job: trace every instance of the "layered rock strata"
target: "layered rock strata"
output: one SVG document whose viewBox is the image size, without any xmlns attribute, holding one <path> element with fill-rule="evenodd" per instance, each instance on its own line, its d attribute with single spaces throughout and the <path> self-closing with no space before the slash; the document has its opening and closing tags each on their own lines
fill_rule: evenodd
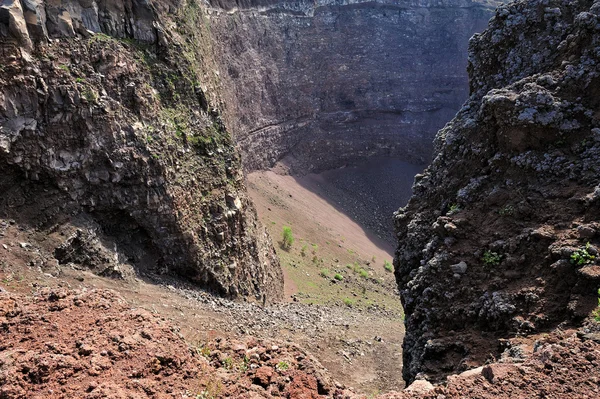
<svg viewBox="0 0 600 399">
<path fill-rule="evenodd" d="M 238 155 L 218 111 L 212 107 L 219 95 L 209 73 L 213 60 L 205 45 L 209 34 L 197 23 L 200 13 L 195 3 L 132 1 L 10 1 L 0 4 L 0 134 L 0 213 L 26 228 L 48 233 L 65 230 L 65 239 L 55 253 L 59 262 L 134 266 L 136 271 L 170 272 L 190 279 L 222 295 L 243 296 L 265 301 L 280 299 L 282 292 L 282 274 L 272 246 L 246 194 Z"/>
<path fill-rule="evenodd" d="M 297 173 L 326 170 L 371 157 L 396 157 L 415 164 L 422 164 L 430 159 L 435 132 L 451 119 L 468 96 L 466 60 L 468 38 L 475 32 L 483 30 L 498 1 L 486 2 L 465 0 L 407 1 L 320 0 L 302 2 L 273 1 L 215 1 L 204 22 L 213 33 L 215 57 L 219 60 L 219 79 L 224 82 L 225 118 L 233 130 L 243 155 L 245 168 L 251 170 L 267 168 L 283 158 Z"/>
</svg>

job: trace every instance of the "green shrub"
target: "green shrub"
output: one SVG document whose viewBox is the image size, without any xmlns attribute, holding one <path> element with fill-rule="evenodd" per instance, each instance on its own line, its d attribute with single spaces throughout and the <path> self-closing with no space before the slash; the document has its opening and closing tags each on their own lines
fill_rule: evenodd
<svg viewBox="0 0 600 399">
<path fill-rule="evenodd" d="M 360 270 L 359 268 L 359 275 L 364 278 L 368 278 L 369 277 L 369 273 L 365 270 L 361 268 Z"/>
<path fill-rule="evenodd" d="M 302 252 L 300 252 L 303 257 L 306 256 L 306 251 L 308 247 L 306 244 L 302 246 L 301 251 Z"/>
<path fill-rule="evenodd" d="M 354 301 L 349 298 L 344 298 L 343 301 L 345 305 L 350 307 L 354 306 Z"/>
<path fill-rule="evenodd" d="M 343 280 L 343 276 L 341 274 L 337 273 L 336 275 L 335 273 L 334 279 L 340 281 L 342 281 Z"/>
<path fill-rule="evenodd" d="M 588 242 L 585 247 L 579 249 L 574 252 L 570 257 L 570 262 L 575 265 L 580 266 L 591 263 L 595 260 L 595 256 L 589 252 L 590 247 L 590 243 Z"/>
<path fill-rule="evenodd" d="M 450 205 L 449 210 L 447 214 L 450 215 L 454 214 L 460 211 L 460 208 L 458 204 L 455 203 Z"/>
<path fill-rule="evenodd" d="M 283 226 L 282 239 L 282 247 L 285 249 L 289 249 L 293 246 L 294 239 L 291 227 L 287 226 Z"/>
<path fill-rule="evenodd" d="M 486 266 L 496 266 L 500 264 L 502 257 L 500 254 L 487 250 L 484 254 L 482 258 L 482 260 Z"/>
<path fill-rule="evenodd" d="M 389 272 L 393 272 L 394 270 L 392 263 L 386 260 L 385 262 L 384 260 L 384 269 Z"/>
<path fill-rule="evenodd" d="M 325 278 L 329 278 L 329 270 L 327 269 L 323 269 L 320 271 L 320 275 Z"/>
<path fill-rule="evenodd" d="M 223 360 L 223 366 L 227 369 L 232 369 L 233 367 L 233 359 L 230 357 L 228 357 Z"/>
<path fill-rule="evenodd" d="M 276 366 L 276 369 L 280 371 L 284 371 L 288 370 L 290 366 L 289 365 L 288 363 L 284 361 L 280 361 Z"/>
<path fill-rule="evenodd" d="M 514 215 L 515 211 L 514 207 L 511 205 L 507 205 L 498 211 L 498 212 L 500 216 L 510 216 Z"/>
<path fill-rule="evenodd" d="M 594 312 L 593 313 L 594 320 L 599 323 L 600 323 L 600 287 L 597 292 L 598 294 L 598 306 Z"/>
</svg>

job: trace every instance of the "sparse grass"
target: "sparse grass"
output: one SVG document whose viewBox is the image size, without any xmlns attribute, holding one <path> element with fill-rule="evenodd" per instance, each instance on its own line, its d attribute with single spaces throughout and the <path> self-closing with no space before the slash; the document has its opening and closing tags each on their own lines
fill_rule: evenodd
<svg viewBox="0 0 600 399">
<path fill-rule="evenodd" d="M 82 96 L 90 103 L 96 103 L 98 99 L 98 97 L 96 93 L 90 88 L 85 88 L 82 92 Z"/>
<path fill-rule="evenodd" d="M 596 257 L 590 253 L 589 248 L 590 250 L 590 243 L 588 242 L 585 247 L 583 247 L 575 251 L 570 257 L 570 262 L 575 265 L 580 266 L 591 263 L 595 260 Z"/>
<path fill-rule="evenodd" d="M 389 272 L 393 272 L 394 270 L 392 263 L 386 260 L 384 262 L 384 269 Z"/>
<path fill-rule="evenodd" d="M 197 347 L 196 348 L 196 352 L 200 355 L 206 358 L 210 358 L 211 354 L 210 348 L 204 345 L 201 346 Z"/>
<path fill-rule="evenodd" d="M 359 275 L 364 278 L 368 278 L 369 277 L 369 273 L 365 270 L 364 269 L 360 269 L 359 271 Z"/>
<path fill-rule="evenodd" d="M 515 211 L 514 207 L 511 205 L 506 205 L 498 211 L 499 215 L 504 217 L 506 216 L 510 216 L 514 215 Z"/>
<path fill-rule="evenodd" d="M 230 357 L 228 357 L 223 360 L 223 365 L 226 369 L 231 370 L 233 367 L 233 359 Z"/>
<path fill-rule="evenodd" d="M 301 251 L 301 256 L 306 256 L 306 251 L 308 248 L 308 247 L 306 244 L 302 246 Z"/>
<path fill-rule="evenodd" d="M 329 278 L 330 274 L 329 270 L 327 269 L 322 269 L 320 272 L 320 276 L 325 278 Z"/>
<path fill-rule="evenodd" d="M 343 301 L 344 304 L 349 307 L 353 307 L 355 305 L 355 301 L 349 298 L 344 298 Z"/>
<path fill-rule="evenodd" d="M 59 65 L 59 69 L 60 69 L 68 73 L 70 73 L 70 68 L 66 65 Z"/>
<path fill-rule="evenodd" d="M 342 281 L 344 278 L 341 274 L 337 273 L 334 276 L 334 278 L 335 280 Z"/>
<path fill-rule="evenodd" d="M 486 266 L 496 266 L 500 264 L 502 257 L 501 255 L 496 252 L 493 252 L 489 250 L 487 250 L 483 255 L 482 260 Z"/>
</svg>

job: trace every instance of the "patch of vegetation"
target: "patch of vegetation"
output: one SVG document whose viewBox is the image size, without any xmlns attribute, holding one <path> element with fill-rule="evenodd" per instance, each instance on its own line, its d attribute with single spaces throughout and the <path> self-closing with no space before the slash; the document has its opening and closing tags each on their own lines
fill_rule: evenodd
<svg viewBox="0 0 600 399">
<path fill-rule="evenodd" d="M 493 252 L 489 250 L 487 250 L 483 255 L 482 260 L 486 266 L 496 266 L 500 264 L 502 257 L 503 256 L 497 253 L 498 252 Z"/>
<path fill-rule="evenodd" d="M 64 65 L 59 65 L 59 69 L 60 69 L 68 73 L 70 73 L 70 70 L 68 66 L 63 64 Z"/>
<path fill-rule="evenodd" d="M 364 278 L 368 278 L 369 277 L 369 273 L 365 270 L 361 268 L 359 271 L 359 275 Z"/>
<path fill-rule="evenodd" d="M 288 370 L 290 366 L 287 362 L 283 361 L 281 361 L 276 365 L 276 369 L 279 371 L 284 371 Z"/>
<path fill-rule="evenodd" d="M 344 297 L 343 302 L 346 306 L 353 307 L 355 303 L 355 302 L 349 298 L 345 298 Z"/>
<path fill-rule="evenodd" d="M 585 247 L 583 247 L 575 251 L 570 257 L 570 262 L 575 265 L 580 266 L 591 263 L 597 258 L 589 252 L 590 247 L 590 243 L 588 242 Z"/>
<path fill-rule="evenodd" d="M 231 370 L 233 367 L 233 359 L 230 357 L 228 357 L 223 360 L 223 365 L 226 369 Z"/>
<path fill-rule="evenodd" d="M 386 260 L 384 262 L 384 269 L 389 272 L 393 272 L 394 270 L 392 263 Z"/>
<path fill-rule="evenodd" d="M 302 246 L 301 251 L 301 256 L 306 256 L 306 251 L 308 247 L 306 244 Z"/>
<path fill-rule="evenodd" d="M 92 104 L 97 102 L 98 98 L 97 94 L 91 89 L 90 88 L 86 88 L 82 91 L 82 95 L 89 103 L 93 103 Z"/>
<path fill-rule="evenodd" d="M 499 215 L 502 216 L 510 216 L 514 215 L 515 211 L 514 207 L 511 205 L 506 205 L 498 211 Z"/>
<path fill-rule="evenodd" d="M 330 273 L 328 269 L 323 269 L 320 271 L 320 275 L 325 278 L 329 278 Z"/>
<path fill-rule="evenodd" d="M 460 211 L 461 210 L 458 204 L 454 203 L 450 205 L 449 210 L 447 214 L 450 215 L 454 214 Z"/>
<path fill-rule="evenodd" d="M 203 345 L 196 348 L 196 350 L 197 354 L 206 358 L 210 358 L 211 354 L 210 348 L 206 346 Z"/>
<path fill-rule="evenodd" d="M 334 275 L 334 279 L 340 281 L 342 281 L 344 277 L 341 274 L 337 273 Z"/>
<path fill-rule="evenodd" d="M 318 245 L 317 244 L 313 244 L 311 245 L 312 247 L 312 254 L 315 255 L 318 249 Z"/>
<path fill-rule="evenodd" d="M 595 321 L 599 323 L 600 323 L 600 287 L 597 292 L 598 294 L 598 306 L 594 311 L 592 314 Z"/>
<path fill-rule="evenodd" d="M 282 237 L 282 248 L 285 249 L 289 250 L 292 246 L 294 242 L 294 239 L 291 227 L 287 226 L 283 226 Z"/>
<path fill-rule="evenodd" d="M 80 77 L 79 77 L 74 80 L 78 83 L 85 83 L 85 79 Z"/>
</svg>

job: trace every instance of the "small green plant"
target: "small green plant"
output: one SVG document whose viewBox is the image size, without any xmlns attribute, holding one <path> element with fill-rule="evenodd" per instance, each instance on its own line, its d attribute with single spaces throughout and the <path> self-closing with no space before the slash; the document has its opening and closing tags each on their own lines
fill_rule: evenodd
<svg viewBox="0 0 600 399">
<path fill-rule="evenodd" d="M 338 273 L 334 275 L 334 279 L 338 281 L 342 281 L 344 277 L 340 274 Z"/>
<path fill-rule="evenodd" d="M 302 257 L 306 256 L 306 251 L 308 247 L 306 244 L 304 245 L 303 245 L 300 252 Z"/>
<path fill-rule="evenodd" d="M 394 270 L 392 263 L 386 260 L 384 262 L 384 269 L 389 272 L 393 272 Z"/>
<path fill-rule="evenodd" d="M 230 357 L 228 357 L 223 360 L 223 366 L 227 369 L 231 370 L 233 367 L 233 359 Z"/>
<path fill-rule="evenodd" d="M 376 261 L 376 257 L 377 256 L 373 255 L 371 260 L 374 264 Z"/>
<path fill-rule="evenodd" d="M 276 366 L 276 369 L 279 371 L 284 371 L 288 370 L 290 366 L 289 365 L 288 363 L 284 361 L 280 361 Z"/>
<path fill-rule="evenodd" d="M 66 65 L 60 65 L 59 67 L 60 69 L 69 73 L 70 71 L 69 67 Z"/>
<path fill-rule="evenodd" d="M 320 275 L 325 278 L 329 278 L 329 273 L 330 273 L 328 269 L 323 269 L 320 271 Z"/>
<path fill-rule="evenodd" d="M 282 239 L 282 247 L 285 249 L 289 249 L 293 246 L 294 239 L 291 227 L 287 226 L 283 226 Z"/>
<path fill-rule="evenodd" d="M 360 276 L 364 278 L 368 278 L 369 277 L 369 273 L 365 270 L 361 268 L 358 272 Z"/>
<path fill-rule="evenodd" d="M 79 83 L 85 83 L 85 79 L 80 77 L 78 77 L 77 79 L 76 77 L 76 82 Z"/>
<path fill-rule="evenodd" d="M 316 264 L 319 262 L 319 259 L 315 254 L 312 259 L 312 261 L 315 265 Z"/>
<path fill-rule="evenodd" d="M 487 250 L 483 255 L 482 260 L 486 266 L 496 266 L 500 264 L 502 257 L 501 255 L 496 252 L 493 252 L 489 250 Z"/>
<path fill-rule="evenodd" d="M 315 255 L 316 255 L 316 253 L 318 249 L 318 245 L 316 244 L 311 244 L 312 248 L 312 254 Z"/>
<path fill-rule="evenodd" d="M 200 355 L 206 358 L 210 358 L 211 354 L 210 348 L 206 346 L 203 345 L 196 348 L 196 352 Z"/>
<path fill-rule="evenodd" d="M 506 205 L 498 211 L 499 215 L 502 216 L 510 216 L 514 215 L 515 211 L 514 207 L 511 205 Z"/>
<path fill-rule="evenodd" d="M 574 252 L 570 257 L 570 262 L 578 266 L 582 266 L 586 264 L 592 263 L 596 257 L 589 252 L 590 247 L 590 243 L 588 242 L 585 247 L 579 249 Z"/>
<path fill-rule="evenodd" d="M 239 371 L 244 372 L 248 371 L 250 362 L 250 359 L 246 356 L 245 355 L 238 365 L 237 368 Z"/>
<path fill-rule="evenodd" d="M 600 323 L 600 287 L 597 292 L 598 296 L 598 306 L 594 311 L 592 314 L 595 321 L 599 323 Z"/>
<path fill-rule="evenodd" d="M 344 297 L 343 302 L 346 306 L 353 307 L 354 305 L 354 301 L 349 298 L 345 298 Z"/>
<path fill-rule="evenodd" d="M 96 93 L 92 90 L 89 88 L 85 88 L 82 93 L 82 96 L 90 103 L 96 103 L 98 99 L 98 97 Z"/>
<path fill-rule="evenodd" d="M 447 214 L 450 215 L 454 214 L 460 211 L 460 208 L 458 204 L 454 203 L 450 205 L 449 210 Z"/>
</svg>

